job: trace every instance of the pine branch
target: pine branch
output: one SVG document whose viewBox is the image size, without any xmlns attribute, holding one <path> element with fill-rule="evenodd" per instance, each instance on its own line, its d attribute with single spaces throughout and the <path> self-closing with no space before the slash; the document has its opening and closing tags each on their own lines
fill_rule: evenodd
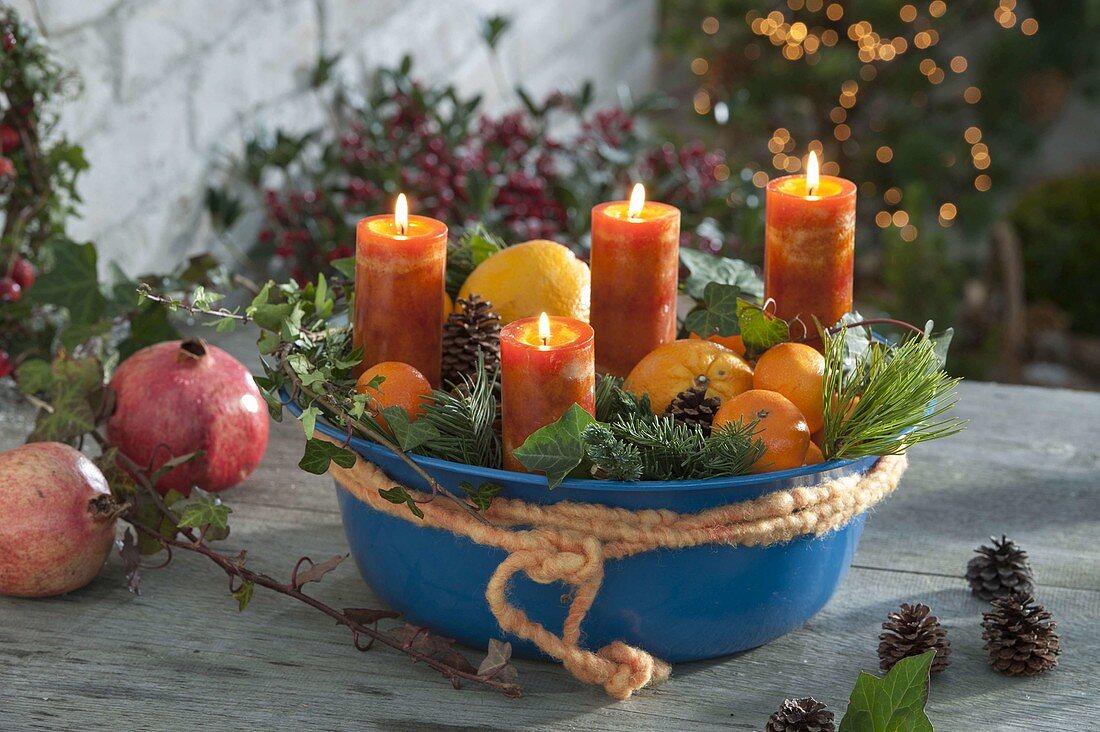
<svg viewBox="0 0 1100 732">
<path fill-rule="evenodd" d="M 958 403 L 955 388 L 961 379 L 950 377 L 943 371 L 933 342 L 925 336 L 911 338 L 895 348 L 875 343 L 857 360 L 854 368 L 846 375 L 844 367 L 844 336 L 842 332 L 825 336 L 824 412 L 825 416 L 823 451 L 826 458 L 852 458 L 898 454 L 919 443 L 952 435 L 962 430 L 966 422 L 956 417 L 943 417 Z"/>
<path fill-rule="evenodd" d="M 610 428 L 603 424 L 595 423 L 585 428 L 582 434 L 585 443 L 587 456 L 594 466 L 596 478 L 620 481 L 638 481 L 643 475 L 643 465 L 641 455 L 637 447 L 615 437 Z"/>
<path fill-rule="evenodd" d="M 498 468 L 502 465 L 501 440 L 497 430 L 497 424 L 500 414 L 499 404 L 496 396 L 499 372 L 486 369 L 484 354 L 479 353 L 475 376 L 452 391 L 434 390 L 432 403 L 426 405 L 421 419 L 434 427 L 440 435 L 426 441 L 419 450 L 425 454 L 442 459 L 476 466 Z"/>
</svg>

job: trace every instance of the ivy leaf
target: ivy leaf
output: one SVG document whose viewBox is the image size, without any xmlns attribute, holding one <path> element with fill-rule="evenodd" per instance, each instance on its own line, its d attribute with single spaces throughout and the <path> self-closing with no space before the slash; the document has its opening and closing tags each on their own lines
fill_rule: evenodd
<svg viewBox="0 0 1100 732">
<path fill-rule="evenodd" d="M 356 258 L 353 256 L 333 260 L 330 265 L 334 270 L 348 280 L 353 280 L 355 276 L 355 268 Z"/>
<path fill-rule="evenodd" d="M 395 504 L 405 504 L 413 514 L 419 518 L 423 518 L 424 514 L 411 495 L 403 486 L 395 485 L 389 489 L 379 489 L 379 495 L 384 499 Z"/>
<path fill-rule="evenodd" d="M 312 405 L 303 410 L 299 418 L 301 422 L 307 440 L 313 438 L 317 419 L 320 414 L 320 408 Z"/>
<path fill-rule="evenodd" d="M 405 409 L 399 406 L 390 406 L 381 410 L 381 417 L 393 435 L 402 451 L 407 452 L 414 450 L 426 442 L 440 436 L 439 430 L 426 420 L 422 419 L 411 421 L 409 416 Z"/>
<path fill-rule="evenodd" d="M 353 451 L 320 438 L 310 438 L 306 443 L 304 456 L 298 464 L 301 469 L 312 474 L 323 475 L 328 471 L 331 462 L 335 462 L 338 466 L 347 469 L 355 465 L 356 456 Z"/>
<path fill-rule="evenodd" d="M 493 499 L 502 489 L 501 485 L 491 482 L 483 482 L 476 488 L 470 483 L 465 481 L 460 484 L 460 488 L 471 502 L 480 510 L 484 511 L 488 509 Z"/>
<path fill-rule="evenodd" d="M 123 562 L 128 589 L 132 594 L 140 595 L 141 567 L 141 554 L 138 543 L 131 528 L 126 528 L 122 540 L 116 543 L 121 558 Z"/>
<path fill-rule="evenodd" d="M 299 589 L 306 584 L 310 582 L 320 582 L 324 576 L 338 567 L 349 555 L 344 553 L 343 555 L 336 555 L 325 561 L 320 563 L 315 563 L 307 557 L 303 557 L 302 562 L 308 562 L 310 566 L 304 571 L 294 573 L 293 584 L 294 589 Z"/>
<path fill-rule="evenodd" d="M 595 422 L 595 418 L 575 403 L 555 422 L 541 428 L 529 436 L 521 446 L 514 451 L 515 457 L 531 472 L 543 472 L 547 478 L 548 486 L 551 490 L 557 487 L 568 474 L 580 465 L 585 456 L 585 444 L 582 435 L 584 428 Z"/>
<path fill-rule="evenodd" d="M 848 708 L 839 726 L 839 732 L 934 732 L 934 728 L 924 709 L 927 700 L 930 668 L 935 655 L 935 650 L 917 656 L 903 659 L 896 664 L 883 679 L 861 671 L 851 695 Z"/>
<path fill-rule="evenodd" d="M 743 291 L 738 286 L 722 284 L 717 282 L 710 282 L 704 287 L 703 304 L 690 312 L 685 320 L 685 329 L 705 339 L 712 335 L 726 336 L 737 335 L 740 331 L 738 312 L 738 300 Z"/>
<path fill-rule="evenodd" d="M 189 501 L 180 514 L 178 527 L 190 527 L 202 529 L 206 527 L 215 530 L 224 530 L 228 528 L 228 517 L 233 510 L 214 496 L 205 496 Z"/>
<path fill-rule="evenodd" d="M 514 682 L 518 674 L 514 666 L 510 664 L 512 649 L 511 644 L 507 642 L 502 642 L 496 639 L 490 639 L 488 646 L 486 658 L 482 661 L 477 670 L 478 675 L 491 677 L 507 683 Z"/>
<path fill-rule="evenodd" d="M 136 493 L 132 499 L 136 502 L 135 517 L 138 522 L 153 529 L 163 536 L 173 538 L 178 534 L 178 528 L 171 518 L 165 515 L 154 501 L 141 493 Z M 137 535 L 137 544 L 140 554 L 144 556 L 156 554 L 164 549 L 163 545 L 155 538 L 140 530 Z M 184 498 L 178 491 L 170 490 L 163 498 L 164 503 L 170 508 Z"/>
<path fill-rule="evenodd" d="M 282 326 L 290 317 L 295 308 L 293 303 L 279 303 L 277 304 L 268 304 L 257 307 L 248 308 L 248 314 L 259 327 L 265 330 L 276 332 L 280 332 Z"/>
<path fill-rule="evenodd" d="M 52 389 L 54 382 L 54 376 L 49 363 L 41 359 L 30 359 L 20 365 L 16 374 L 20 394 L 38 394 L 47 393 Z"/>
<path fill-rule="evenodd" d="M 241 586 L 232 593 L 233 597 L 237 600 L 239 612 L 243 612 L 249 604 L 253 595 L 255 587 L 254 583 L 250 581 L 244 581 Z"/>
<path fill-rule="evenodd" d="M 938 333 L 932 333 L 933 323 L 931 320 L 927 322 L 925 329 L 925 334 L 933 344 L 933 349 L 939 368 L 943 369 L 946 365 L 948 353 L 954 334 L 954 329 L 950 327 L 943 331 Z"/>
<path fill-rule="evenodd" d="M 33 303 L 57 305 L 68 310 L 71 323 L 76 324 L 96 323 L 103 315 L 107 302 L 99 287 L 96 249 L 92 243 L 80 244 L 66 240 L 58 240 L 49 247 L 54 266 L 37 280 L 34 287 L 28 290 L 28 299 Z"/>
<path fill-rule="evenodd" d="M 789 326 L 786 321 L 773 315 L 766 313 L 761 307 L 742 299 L 737 300 L 737 313 L 740 330 L 747 354 L 750 358 L 760 354 L 773 346 L 790 340 Z"/>
<path fill-rule="evenodd" d="M 688 268 L 690 274 L 684 283 L 684 292 L 697 300 L 704 299 L 706 285 L 712 282 L 738 287 L 744 295 L 755 298 L 763 298 L 763 283 L 760 277 L 752 267 L 744 261 L 715 255 L 697 250 L 680 248 L 680 262 Z"/>
<path fill-rule="evenodd" d="M 35 428 L 27 438 L 27 442 L 51 441 L 72 442 L 95 428 L 100 409 L 104 404 L 103 370 L 99 361 L 94 358 L 73 359 L 62 355 L 53 361 L 50 367 L 52 382 L 47 396 L 53 411 L 40 410 L 36 422 Z M 38 366 L 39 372 L 35 377 L 42 383 L 45 377 Z"/>
</svg>

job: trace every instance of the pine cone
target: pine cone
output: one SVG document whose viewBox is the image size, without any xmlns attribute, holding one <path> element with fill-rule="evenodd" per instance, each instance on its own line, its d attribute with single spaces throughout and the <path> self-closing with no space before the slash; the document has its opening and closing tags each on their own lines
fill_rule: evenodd
<svg viewBox="0 0 1100 732">
<path fill-rule="evenodd" d="M 670 416 L 678 421 L 688 425 L 696 425 L 700 427 L 705 435 L 709 436 L 714 417 L 720 405 L 719 397 L 706 397 L 707 386 L 705 377 L 700 377 L 693 386 L 679 393 L 670 403 L 664 412 L 664 416 Z"/>
<path fill-rule="evenodd" d="M 914 605 L 903 603 L 900 607 L 900 612 L 891 612 L 882 627 L 886 631 L 879 636 L 880 643 L 878 649 L 881 670 L 888 671 L 902 659 L 923 654 L 931 650 L 936 652 L 931 667 L 931 674 L 941 673 L 949 665 L 950 645 L 944 629 L 936 616 L 931 615 L 929 606 L 922 603 Z"/>
<path fill-rule="evenodd" d="M 450 314 L 443 330 L 442 379 L 444 383 L 459 384 L 463 382 L 463 375 L 472 378 L 476 373 L 479 352 L 484 354 L 486 369 L 491 373 L 498 369 L 500 348 L 499 342 L 500 320 L 490 303 L 474 293 L 467 299 L 458 299 L 455 311 Z"/>
<path fill-rule="evenodd" d="M 770 716 L 764 732 L 835 732 L 834 714 L 828 710 L 825 704 L 810 697 L 796 699 L 786 699 L 778 710 Z"/>
<path fill-rule="evenodd" d="M 996 598 L 992 601 L 993 611 L 983 614 L 983 638 L 990 655 L 990 665 L 999 672 L 1010 676 L 1039 674 L 1054 669 L 1058 664 L 1057 656 L 1061 654 L 1059 637 L 1056 632 L 1057 625 L 1049 612 L 1035 601 L 1030 594 L 1014 593 L 1006 597 Z"/>
<path fill-rule="evenodd" d="M 987 601 L 1017 592 L 1028 594 L 1033 592 L 1033 577 L 1027 554 L 1003 534 L 1000 541 L 991 536 L 992 546 L 984 545 L 975 550 L 979 555 L 968 562 L 966 577 L 974 594 Z"/>
</svg>

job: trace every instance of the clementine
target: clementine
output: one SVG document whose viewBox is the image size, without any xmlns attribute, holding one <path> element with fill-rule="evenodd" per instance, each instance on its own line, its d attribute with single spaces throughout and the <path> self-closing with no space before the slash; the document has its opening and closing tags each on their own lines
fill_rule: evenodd
<svg viewBox="0 0 1100 732">
<path fill-rule="evenodd" d="M 726 400 L 752 387 L 752 370 L 746 361 L 729 349 L 710 341 L 683 339 L 662 345 L 645 356 L 626 377 L 623 389 L 639 396 L 648 394 L 652 409 L 660 415 L 678 394 L 694 386 L 706 386 L 706 396 Z"/>
<path fill-rule="evenodd" d="M 824 456 L 819 446 L 812 441 L 808 445 L 803 464 L 806 465 L 815 465 L 824 462 Z"/>
<path fill-rule="evenodd" d="M 728 400 L 720 407 L 713 420 L 713 426 L 716 431 L 726 424 L 737 423 L 747 424 L 755 420 L 757 424 L 756 438 L 764 443 L 765 453 L 750 467 L 750 472 L 757 473 L 794 468 L 803 465 L 810 442 L 810 432 L 801 411 L 788 399 L 778 392 L 758 389 L 750 389 Z"/>
<path fill-rule="evenodd" d="M 712 335 L 706 338 L 706 340 L 716 343 L 730 349 L 740 356 L 744 357 L 746 353 L 746 349 L 744 345 L 742 336 L 738 334 L 736 335 L 726 336 Z M 689 338 L 698 340 L 702 337 L 695 333 L 691 333 Z"/>
<path fill-rule="evenodd" d="M 409 414 L 410 420 L 414 421 L 422 415 L 426 399 L 431 398 L 432 390 L 430 384 L 424 375 L 414 367 L 406 363 L 394 361 L 380 362 L 369 368 L 357 379 L 356 391 L 370 395 L 376 405 L 380 408 L 399 406 Z M 371 382 L 377 377 L 382 377 L 381 383 L 371 387 Z"/>
<path fill-rule="evenodd" d="M 825 363 L 823 355 L 807 344 L 789 342 L 775 345 L 760 356 L 754 369 L 753 388 L 779 392 L 790 400 L 803 414 L 811 433 L 820 430 L 824 424 L 823 407 L 823 382 Z"/>
</svg>

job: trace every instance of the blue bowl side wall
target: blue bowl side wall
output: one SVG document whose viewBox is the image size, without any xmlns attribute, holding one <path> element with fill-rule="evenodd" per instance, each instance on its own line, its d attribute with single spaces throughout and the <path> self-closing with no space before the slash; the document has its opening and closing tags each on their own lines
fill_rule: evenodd
<svg viewBox="0 0 1100 732">
<path fill-rule="evenodd" d="M 605 581 L 582 627 L 584 645 L 594 650 L 617 639 L 641 647 L 670 662 L 704 659 L 754 648 L 795 629 L 819 611 L 832 596 L 852 561 L 865 520 L 865 513 L 841 529 L 819 538 L 803 537 L 784 544 L 763 547 L 706 546 L 677 550 L 658 550 L 607 563 Z M 534 645 L 502 633 L 484 598 L 484 588 L 493 572 L 506 555 L 502 550 L 478 545 L 462 537 L 376 512 L 336 484 L 349 547 L 364 578 L 386 603 L 403 612 L 406 620 L 475 647 L 485 647 L 490 637 L 512 641 L 517 656 L 540 657 Z M 554 632 L 559 634 L 568 607 L 561 599 L 570 589 L 564 584 L 539 585 L 522 573 L 513 579 L 509 601 Z"/>
</svg>

